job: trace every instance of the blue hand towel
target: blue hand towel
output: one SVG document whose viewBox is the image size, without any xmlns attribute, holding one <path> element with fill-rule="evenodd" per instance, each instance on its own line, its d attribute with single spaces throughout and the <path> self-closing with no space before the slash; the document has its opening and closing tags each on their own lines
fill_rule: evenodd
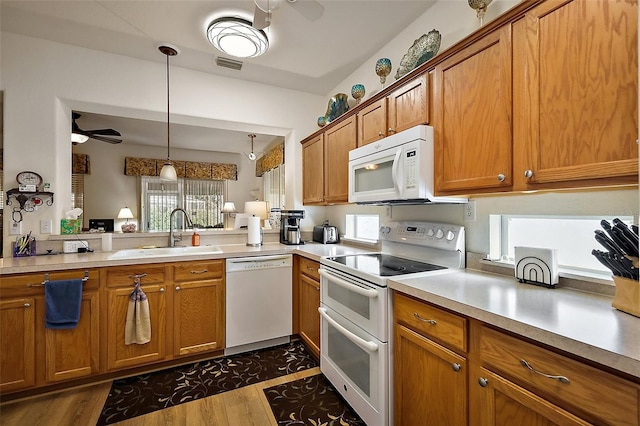
<svg viewBox="0 0 640 426">
<path fill-rule="evenodd" d="M 83 281 L 82 279 L 72 279 L 70 280 L 47 281 L 45 285 L 45 322 L 46 328 L 55 329 L 71 329 L 76 327 L 80 318 Z"/>
</svg>

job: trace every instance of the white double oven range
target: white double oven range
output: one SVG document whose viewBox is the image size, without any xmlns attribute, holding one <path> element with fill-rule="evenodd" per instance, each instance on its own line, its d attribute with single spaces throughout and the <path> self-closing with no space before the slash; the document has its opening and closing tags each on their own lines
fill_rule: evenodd
<svg viewBox="0 0 640 426">
<path fill-rule="evenodd" d="M 387 284 L 388 278 L 424 277 L 451 272 L 465 267 L 465 235 L 463 226 L 430 222 L 393 222 L 380 227 L 379 236 L 382 243 L 381 253 L 347 255 L 322 258 L 320 270 L 321 280 L 321 305 L 319 309 L 321 324 L 321 370 L 342 396 L 369 426 L 384 426 L 392 424 L 391 390 L 392 386 L 392 303 Z"/>
</svg>

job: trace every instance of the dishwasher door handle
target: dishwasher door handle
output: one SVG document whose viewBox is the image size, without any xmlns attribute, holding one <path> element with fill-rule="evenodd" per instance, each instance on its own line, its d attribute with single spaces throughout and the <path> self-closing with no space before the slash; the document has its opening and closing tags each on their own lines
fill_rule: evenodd
<svg viewBox="0 0 640 426">
<path fill-rule="evenodd" d="M 342 334 L 350 340 L 355 344 L 370 353 L 376 352 L 378 349 L 378 345 L 374 342 L 365 340 L 356 335 L 338 323 L 332 318 L 328 314 L 325 308 L 319 306 L 318 311 L 324 319 L 328 322 Z"/>
<path fill-rule="evenodd" d="M 228 259 L 226 260 L 230 263 L 238 264 L 255 263 L 262 263 L 280 260 L 288 260 L 291 255 L 286 255 L 282 256 L 266 256 L 246 258 Z"/>
</svg>

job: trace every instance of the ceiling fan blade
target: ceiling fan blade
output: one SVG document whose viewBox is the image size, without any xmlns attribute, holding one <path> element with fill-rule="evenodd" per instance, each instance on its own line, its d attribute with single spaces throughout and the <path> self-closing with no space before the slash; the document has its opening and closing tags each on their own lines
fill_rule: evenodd
<svg viewBox="0 0 640 426">
<path fill-rule="evenodd" d="M 94 130 L 88 130 L 84 132 L 88 134 L 91 136 L 92 134 L 94 135 L 115 136 L 121 136 L 120 132 L 117 131 L 113 129 L 98 129 Z"/>
<path fill-rule="evenodd" d="M 314 21 L 320 18 L 323 14 L 324 10 L 324 6 L 316 0 L 287 0 L 294 9 L 304 17 L 310 21 Z"/>
<path fill-rule="evenodd" d="M 96 140 L 113 144 L 118 144 L 122 142 L 122 140 L 120 139 L 108 137 L 101 136 L 95 135 L 88 135 L 91 139 L 95 139 Z"/>
<path fill-rule="evenodd" d="M 270 25 L 271 21 L 271 13 L 264 11 L 256 5 L 254 13 L 253 27 L 257 29 L 262 29 L 266 28 Z"/>
</svg>

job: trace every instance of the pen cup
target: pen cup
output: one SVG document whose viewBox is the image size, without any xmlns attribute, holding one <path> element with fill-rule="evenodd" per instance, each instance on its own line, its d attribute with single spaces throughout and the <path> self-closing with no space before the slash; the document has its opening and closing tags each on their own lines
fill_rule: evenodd
<svg viewBox="0 0 640 426">
<path fill-rule="evenodd" d="M 14 242 L 12 243 L 13 247 L 12 251 L 13 253 L 13 257 L 21 257 L 36 256 L 36 239 L 31 239 L 28 244 L 24 246 L 20 246 Z"/>
</svg>

